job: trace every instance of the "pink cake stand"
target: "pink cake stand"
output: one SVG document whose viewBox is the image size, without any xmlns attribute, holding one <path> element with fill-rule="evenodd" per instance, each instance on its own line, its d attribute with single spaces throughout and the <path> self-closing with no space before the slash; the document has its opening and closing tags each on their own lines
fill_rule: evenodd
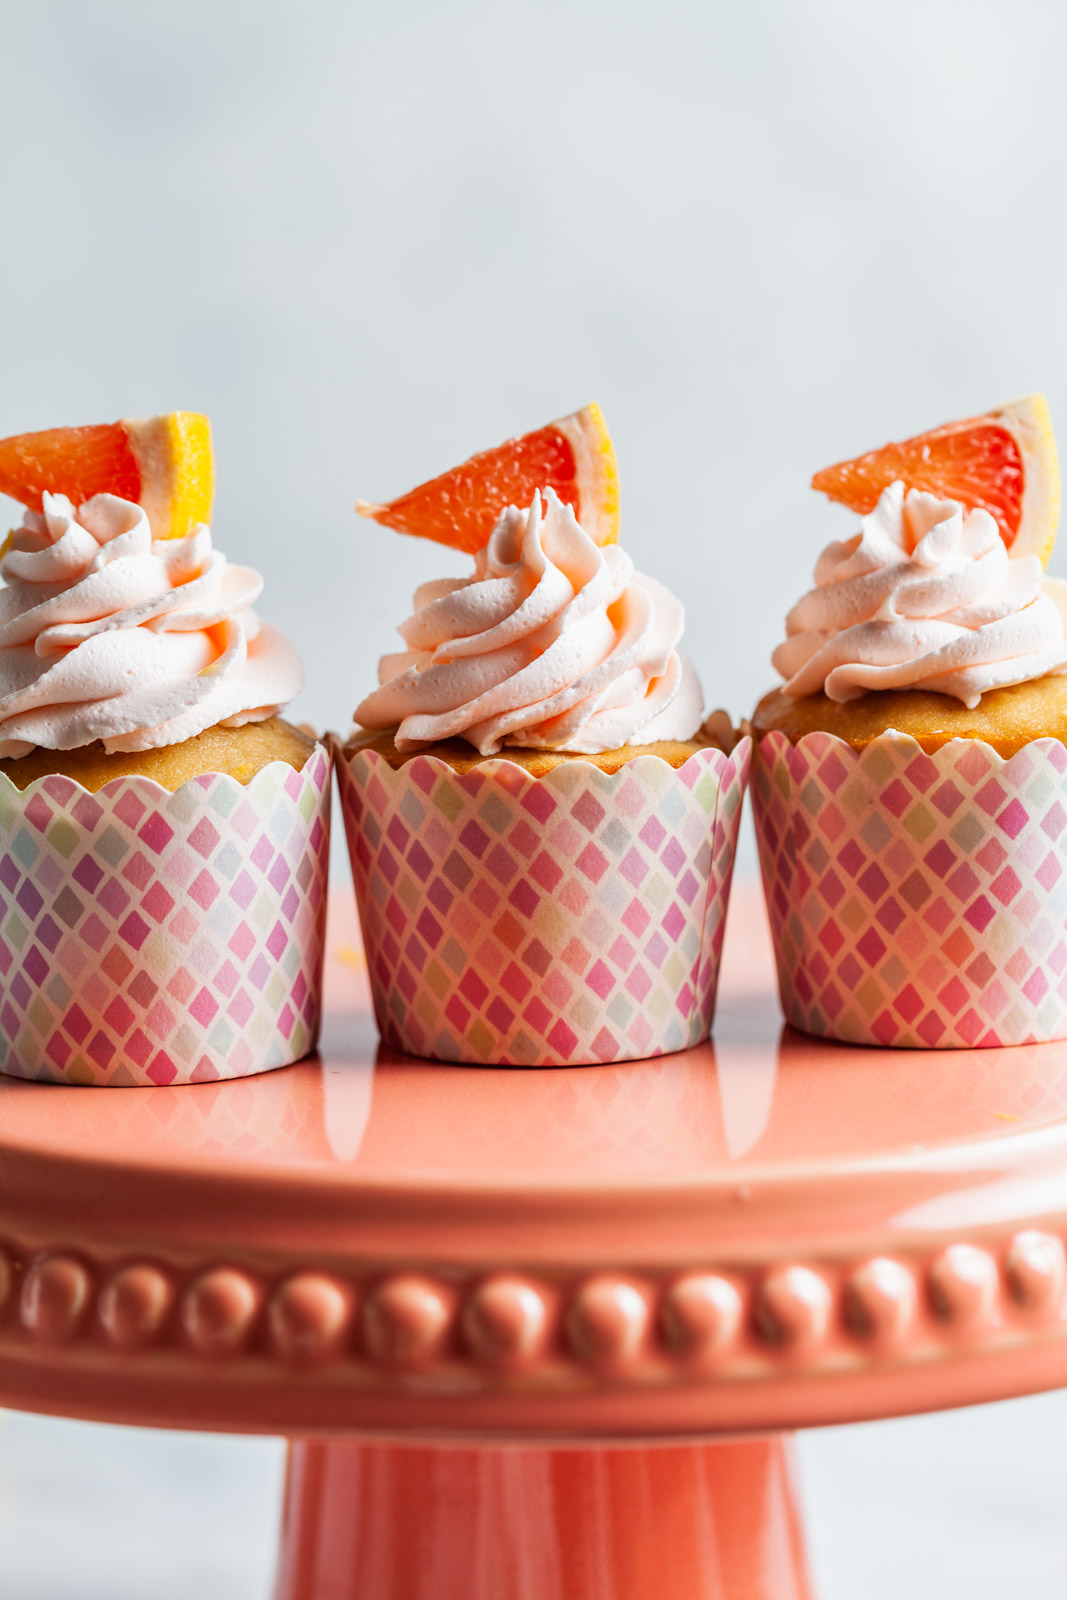
<svg viewBox="0 0 1067 1600">
<path fill-rule="evenodd" d="M 810 1594 L 785 1436 L 793 1429 L 985 1401 L 1067 1384 L 1067 1045 L 939 1054 L 824 1046 L 780 1029 L 760 899 L 748 889 L 735 898 L 715 1045 L 641 1064 L 530 1072 L 441 1067 L 378 1051 L 345 896 L 331 925 L 328 1020 L 320 1058 L 253 1080 L 192 1088 L 94 1091 L 2 1080 L 0 1098 L 0 1404 L 145 1425 L 288 1434 L 292 1443 L 277 1600 L 796 1600 Z"/>
</svg>

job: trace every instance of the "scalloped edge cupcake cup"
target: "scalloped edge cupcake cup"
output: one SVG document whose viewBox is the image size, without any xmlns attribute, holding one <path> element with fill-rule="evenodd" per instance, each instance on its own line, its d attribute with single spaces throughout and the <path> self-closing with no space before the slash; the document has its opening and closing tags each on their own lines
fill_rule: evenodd
<svg viewBox="0 0 1067 1600">
<path fill-rule="evenodd" d="M 807 1033 L 855 1044 L 925 1049 L 1011 1046 L 1067 1038 L 1067 747 L 1051 737 L 1035 740 L 1007 759 L 983 741 L 955 739 L 930 756 L 909 736 L 888 732 L 861 752 L 828 732 L 807 734 L 794 746 L 776 730 L 759 739 L 753 755 L 753 813 L 783 1010 L 790 1025 Z"/>
<path fill-rule="evenodd" d="M 374 750 L 345 758 L 339 739 L 333 747 L 374 1007 L 382 1040 L 397 1051 L 446 1061 L 525 1067 L 581 1065 L 645 1058 L 688 1048 L 707 1038 L 712 1021 L 726 913 L 752 744 L 746 736 L 730 751 L 701 749 L 677 770 L 656 756 L 637 757 L 612 776 L 586 761 L 567 761 L 538 779 L 507 759 L 491 759 L 463 777 L 436 757 L 419 755 L 397 771 Z"/>
<path fill-rule="evenodd" d="M 172 792 L 146 776 L 117 777 L 95 794 L 63 775 L 40 778 L 22 792 L 0 775 L 0 1071 L 9 1076 L 70 1084 L 118 1087 L 188 1084 L 247 1076 L 290 1064 L 313 1050 L 319 1030 L 329 844 L 332 759 L 321 741 L 298 772 L 285 762 L 268 763 L 246 786 L 220 773 L 200 775 Z"/>
</svg>

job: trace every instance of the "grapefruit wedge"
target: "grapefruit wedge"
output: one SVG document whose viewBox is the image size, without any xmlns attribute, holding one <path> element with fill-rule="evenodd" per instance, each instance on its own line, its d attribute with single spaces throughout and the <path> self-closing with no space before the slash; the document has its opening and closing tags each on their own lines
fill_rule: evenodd
<svg viewBox="0 0 1067 1600">
<path fill-rule="evenodd" d="M 600 407 L 593 403 L 582 410 L 475 456 L 385 505 L 357 501 L 357 512 L 397 531 L 427 538 L 471 554 L 485 547 L 500 515 L 510 504 L 525 509 L 536 491 L 551 487 L 573 510 L 583 528 L 599 546 L 618 541 L 619 497 L 617 464 L 614 449 Z"/>
<path fill-rule="evenodd" d="M 198 414 L 180 412 L 143 419 L 126 419 L 115 423 L 53 429 L 0 440 L 0 491 L 31 509 L 41 510 L 43 492 L 64 493 L 77 507 L 97 493 L 111 493 L 144 506 L 155 538 L 183 537 L 195 523 L 209 521 L 213 498 L 213 456 L 209 420 Z"/>
<path fill-rule="evenodd" d="M 1060 480 L 1057 451 L 1048 407 L 1043 395 L 1035 394 L 980 416 L 954 422 L 824 469 L 814 475 L 811 486 L 860 514 L 872 511 L 882 491 L 894 480 L 974 508 L 983 508 L 994 517 L 1012 557 L 1034 554 L 1046 565 L 1056 537 L 1060 505 Z"/>
</svg>

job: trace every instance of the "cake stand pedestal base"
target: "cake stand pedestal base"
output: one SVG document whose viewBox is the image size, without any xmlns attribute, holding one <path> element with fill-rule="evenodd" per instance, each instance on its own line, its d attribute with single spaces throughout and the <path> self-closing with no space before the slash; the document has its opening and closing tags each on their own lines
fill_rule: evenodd
<svg viewBox="0 0 1067 1600">
<path fill-rule="evenodd" d="M 590 1449 L 420 1447 L 303 1440 L 291 1443 L 281 1557 L 275 1600 L 650 1600 L 812 1600 L 796 1503 L 789 1439 L 777 1436 L 745 1441 L 679 1446 Z"/>
</svg>

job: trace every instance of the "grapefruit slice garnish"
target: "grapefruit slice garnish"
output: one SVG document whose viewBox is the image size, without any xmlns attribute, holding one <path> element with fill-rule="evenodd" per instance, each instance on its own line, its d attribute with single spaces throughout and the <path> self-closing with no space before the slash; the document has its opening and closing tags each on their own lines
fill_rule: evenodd
<svg viewBox="0 0 1067 1600">
<path fill-rule="evenodd" d="M 35 510 L 41 510 L 43 492 L 64 493 L 76 507 L 98 493 L 110 493 L 144 506 L 155 538 L 183 537 L 195 523 L 209 521 L 213 498 L 213 455 L 209 420 L 202 415 L 181 412 L 143 419 L 124 419 L 117 423 L 53 429 L 0 440 L 0 492 Z"/>
<path fill-rule="evenodd" d="M 992 514 L 1012 557 L 1034 554 L 1046 565 L 1056 536 L 1060 505 L 1060 481 L 1057 451 L 1048 407 L 1043 395 L 1035 394 L 980 416 L 954 422 L 816 472 L 811 485 L 861 515 L 872 511 L 882 491 L 894 480 Z"/>
<path fill-rule="evenodd" d="M 433 540 L 472 554 L 485 547 L 502 512 L 510 505 L 526 508 L 536 491 L 551 488 L 570 506 L 584 529 L 598 546 L 617 542 L 619 524 L 619 488 L 615 452 L 600 407 L 592 403 L 580 411 L 482 453 L 387 504 L 356 503 L 357 512 L 395 530 Z"/>
</svg>

